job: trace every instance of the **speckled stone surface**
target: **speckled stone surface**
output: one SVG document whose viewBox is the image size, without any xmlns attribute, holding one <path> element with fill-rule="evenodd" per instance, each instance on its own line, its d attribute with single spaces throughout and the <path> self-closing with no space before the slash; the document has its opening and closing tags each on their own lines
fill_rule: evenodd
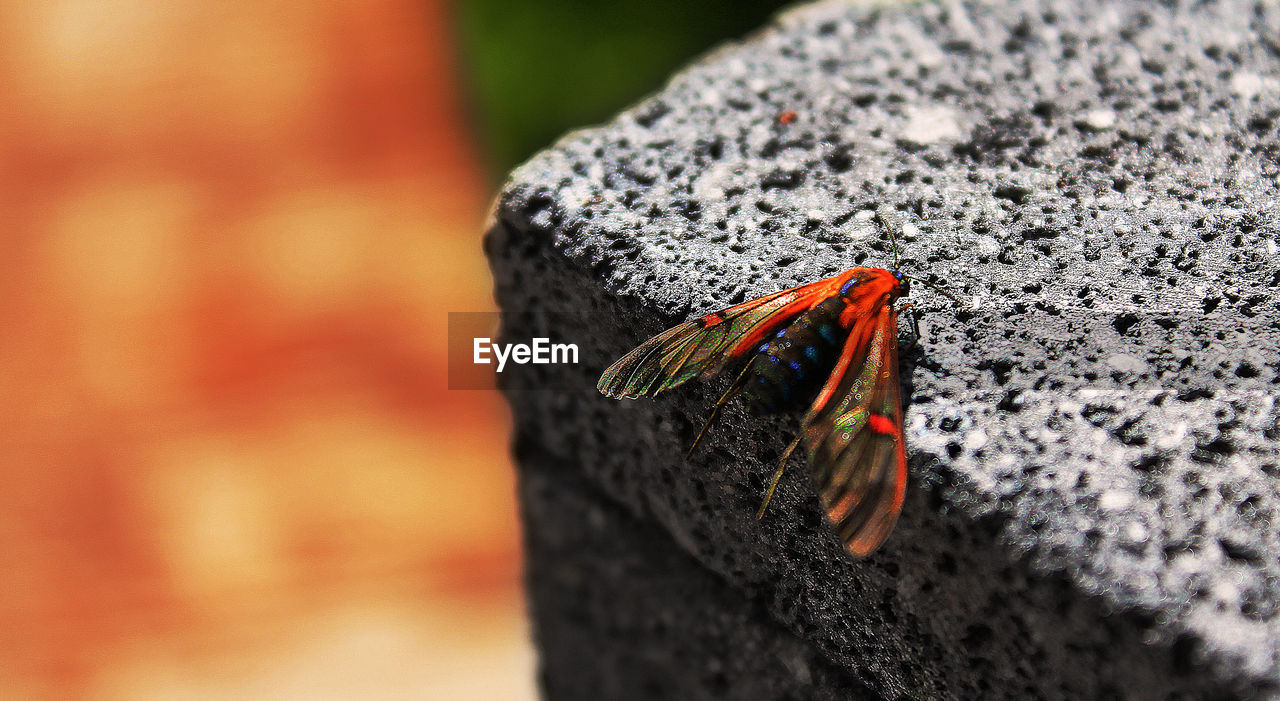
<svg viewBox="0 0 1280 701">
<path fill-rule="evenodd" d="M 522 383 L 542 390 L 511 390 L 526 533 L 531 610 L 549 698 L 650 698 L 666 689 L 682 698 L 1273 698 L 1280 695 L 1280 307 L 1280 2 L 1129 3 L 943 3 L 877 7 L 827 2 L 794 9 L 759 34 L 712 53 L 610 124 L 571 135 L 515 172 L 499 199 L 487 243 L 510 341 L 542 334 L 580 342 L 580 366 L 531 365 Z M 774 460 L 797 428 L 796 417 L 751 417 L 733 405 L 691 460 L 683 454 L 724 382 L 678 389 L 653 400 L 615 401 L 597 395 L 591 384 L 607 364 L 653 333 L 692 316 L 863 264 L 891 266 L 889 241 L 877 220 L 898 231 L 903 270 L 945 284 L 962 306 L 917 285 L 912 292 L 922 337 L 902 358 L 911 485 L 900 526 L 883 549 L 862 563 L 849 560 L 825 525 L 801 461 L 795 460 L 763 522 L 753 518 Z"/>
</svg>

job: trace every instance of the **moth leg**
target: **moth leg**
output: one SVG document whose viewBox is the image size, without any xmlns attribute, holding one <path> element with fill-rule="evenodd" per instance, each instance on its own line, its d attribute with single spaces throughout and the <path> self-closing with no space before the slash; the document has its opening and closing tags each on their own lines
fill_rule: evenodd
<svg viewBox="0 0 1280 701">
<path fill-rule="evenodd" d="M 789 458 L 792 453 L 797 447 L 803 435 L 801 431 L 783 452 L 777 469 L 774 474 L 766 493 L 763 502 L 757 512 L 757 520 L 762 518 L 766 509 L 772 498 L 778 484 L 785 470 L 786 465 Z"/>
<path fill-rule="evenodd" d="M 748 363 L 729 388 L 716 402 L 711 411 L 686 454 L 686 458 L 691 457 L 698 444 L 717 416 L 722 406 L 726 403 L 741 389 L 744 384 L 751 365 Z"/>
<path fill-rule="evenodd" d="M 913 305 L 909 303 L 905 303 L 898 309 L 899 313 L 909 311 L 911 320 L 913 334 L 911 344 L 909 348 L 914 348 L 919 342 L 921 336 L 918 323 L 918 318 Z"/>
</svg>

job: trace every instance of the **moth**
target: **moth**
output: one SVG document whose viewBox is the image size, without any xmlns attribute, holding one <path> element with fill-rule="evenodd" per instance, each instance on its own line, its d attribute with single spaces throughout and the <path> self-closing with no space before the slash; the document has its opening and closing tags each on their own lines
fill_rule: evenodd
<svg viewBox="0 0 1280 701">
<path fill-rule="evenodd" d="M 605 370 L 596 387 L 611 398 L 649 397 L 693 380 L 729 375 L 735 378 L 728 390 L 719 398 L 690 449 L 691 454 L 724 404 L 740 393 L 752 413 L 767 414 L 807 405 L 800 432 L 784 451 L 756 517 L 762 517 L 792 453 L 801 445 L 808 457 L 809 472 L 830 522 L 852 555 L 866 558 L 886 540 L 895 525 L 904 500 L 907 476 L 898 367 L 897 315 L 909 305 L 894 306 L 908 291 L 910 278 L 897 271 L 859 266 L 832 277 L 782 291 L 697 318 L 667 330 L 638 346 Z"/>
</svg>

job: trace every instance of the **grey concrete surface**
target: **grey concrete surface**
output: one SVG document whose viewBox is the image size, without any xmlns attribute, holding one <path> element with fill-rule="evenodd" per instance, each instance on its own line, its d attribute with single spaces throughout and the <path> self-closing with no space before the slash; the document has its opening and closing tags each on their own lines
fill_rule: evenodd
<svg viewBox="0 0 1280 701">
<path fill-rule="evenodd" d="M 1274 698 L 1280 695 L 1280 352 L 1280 184 L 1280 2 L 1086 2 L 931 3 L 887 6 L 830 2 L 799 7 L 756 35 L 713 52 L 610 124 L 574 133 L 515 172 L 498 200 L 487 242 L 508 339 L 572 337 L 583 347 L 579 366 L 527 366 L 522 381 L 506 380 L 515 420 L 531 609 L 549 698 L 1100 698 Z M 919 285 L 911 293 L 922 335 L 902 359 L 911 483 L 902 519 L 885 547 L 866 561 L 852 561 L 826 528 L 800 459 L 793 463 L 763 521 L 753 518 L 773 461 L 797 428 L 796 417 L 751 417 L 734 405 L 691 460 L 683 454 L 724 382 L 687 386 L 650 400 L 614 402 L 591 386 L 602 368 L 648 336 L 689 317 L 859 265 L 891 266 L 889 241 L 877 220 L 898 231 L 903 271 L 942 283 L 963 301 L 960 306 Z"/>
</svg>

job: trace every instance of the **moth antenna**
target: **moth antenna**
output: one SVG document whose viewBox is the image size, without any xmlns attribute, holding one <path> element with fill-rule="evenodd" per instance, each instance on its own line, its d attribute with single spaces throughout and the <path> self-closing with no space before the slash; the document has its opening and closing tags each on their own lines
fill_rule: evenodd
<svg viewBox="0 0 1280 701">
<path fill-rule="evenodd" d="M 900 269 L 900 254 L 894 230 L 884 219 L 878 211 L 875 216 L 875 220 L 880 227 L 889 235 L 894 262 L 893 267 L 895 271 Z"/>
<path fill-rule="evenodd" d="M 963 305 L 963 302 L 940 286 L 927 280 L 909 275 L 901 272 L 900 253 L 895 234 L 893 228 L 888 226 L 886 222 L 877 213 L 876 220 L 889 234 L 894 260 L 894 266 L 893 270 L 903 278 L 914 282 L 918 282 L 938 292 L 951 300 L 957 304 Z"/>
<path fill-rule="evenodd" d="M 948 298 L 957 304 L 961 305 L 965 304 L 961 300 L 940 286 L 922 278 L 902 274 L 902 277 L 911 281 L 920 283 L 930 288 Z"/>
</svg>

